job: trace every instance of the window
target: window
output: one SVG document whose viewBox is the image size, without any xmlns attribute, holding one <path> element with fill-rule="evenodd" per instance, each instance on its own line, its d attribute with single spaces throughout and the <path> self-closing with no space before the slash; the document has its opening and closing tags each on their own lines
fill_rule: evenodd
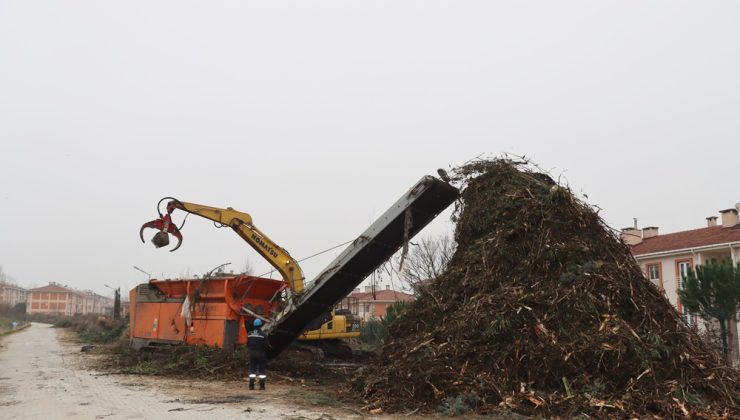
<svg viewBox="0 0 740 420">
<path fill-rule="evenodd" d="M 682 260 L 676 262 L 676 267 L 677 279 L 678 285 L 680 289 L 684 289 L 684 285 L 683 281 L 688 274 L 690 268 L 693 260 Z M 694 315 L 685 307 L 680 308 L 682 315 L 685 322 L 688 326 L 693 326 L 694 322 Z"/>
<path fill-rule="evenodd" d="M 688 274 L 688 273 L 691 263 L 690 259 L 685 261 L 678 261 L 677 264 L 677 274 L 679 282 L 682 290 L 683 288 L 683 280 Z"/>
<path fill-rule="evenodd" d="M 657 264 L 648 264 L 647 267 L 648 278 L 657 288 L 663 289 L 661 264 L 659 263 Z"/>
</svg>

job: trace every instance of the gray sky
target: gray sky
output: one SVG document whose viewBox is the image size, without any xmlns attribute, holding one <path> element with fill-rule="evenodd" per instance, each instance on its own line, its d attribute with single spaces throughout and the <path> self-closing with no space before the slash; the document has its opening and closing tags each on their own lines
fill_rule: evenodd
<svg viewBox="0 0 740 420">
<path fill-rule="evenodd" d="M 23 285 L 42 285 L 52 281 L 106 293 L 103 283 L 128 289 L 147 277 L 133 270 L 135 264 L 161 277 L 203 272 L 225 261 L 240 269 L 248 257 L 259 273 L 269 267 L 231 231 L 214 229 L 205 219 L 188 218 L 182 250 L 170 253 L 139 242 L 138 226 L 156 216 L 155 203 L 163 196 L 250 212 L 257 226 L 299 258 L 355 237 L 421 176 L 480 155 L 507 152 L 529 156 L 604 209 L 602 215 L 616 228 L 632 225 L 632 217 L 667 232 L 703 226 L 704 218 L 739 201 L 737 159 L 740 154 L 740 3 L 729 1 L 498 2 L 482 1 L 188 2 L 0 1 L 0 265 Z M 311 279 L 334 255 L 303 264 Z M 452 229 L 446 217 L 428 229 L 427 234 Z"/>
</svg>

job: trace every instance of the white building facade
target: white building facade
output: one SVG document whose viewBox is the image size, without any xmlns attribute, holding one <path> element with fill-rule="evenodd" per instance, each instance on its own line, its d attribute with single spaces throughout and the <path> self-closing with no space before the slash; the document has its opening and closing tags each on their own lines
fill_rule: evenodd
<svg viewBox="0 0 740 420">
<path fill-rule="evenodd" d="M 682 304 L 677 291 L 683 288 L 682 279 L 690 269 L 710 261 L 721 261 L 728 258 L 736 265 L 740 260 L 740 219 L 738 215 L 738 207 L 720 211 L 721 224 L 718 223 L 718 216 L 707 217 L 707 226 L 702 228 L 660 235 L 657 227 L 648 227 L 640 229 L 636 227 L 622 229 L 621 236 L 622 240 L 629 245 L 634 256 L 648 279 L 660 289 L 681 314 L 687 325 L 706 329 L 705 323 L 695 314 L 690 313 Z M 729 322 L 729 341 L 732 361 L 736 364 L 740 363 L 740 338 L 738 332 L 740 325 L 735 318 Z"/>
</svg>

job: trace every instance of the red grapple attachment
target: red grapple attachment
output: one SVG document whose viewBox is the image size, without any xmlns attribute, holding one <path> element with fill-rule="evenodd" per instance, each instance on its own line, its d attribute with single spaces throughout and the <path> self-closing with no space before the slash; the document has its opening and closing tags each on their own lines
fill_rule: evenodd
<svg viewBox="0 0 740 420">
<path fill-rule="evenodd" d="M 171 234 L 178 239 L 178 243 L 170 252 L 177 250 L 181 246 L 183 238 L 177 226 L 173 223 L 170 215 L 175 208 L 173 200 L 167 204 L 167 214 L 155 220 L 146 223 L 141 226 L 140 235 L 142 242 L 145 242 L 143 235 L 144 229 L 151 228 L 159 230 L 152 239 L 152 243 L 158 248 L 159 248 L 169 245 L 169 234 Z"/>
</svg>

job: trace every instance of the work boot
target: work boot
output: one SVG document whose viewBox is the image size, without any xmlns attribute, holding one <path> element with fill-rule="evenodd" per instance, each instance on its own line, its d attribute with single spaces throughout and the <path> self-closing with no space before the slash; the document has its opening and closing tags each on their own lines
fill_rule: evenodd
<svg viewBox="0 0 740 420">
<path fill-rule="evenodd" d="M 253 378 L 249 378 L 249 390 L 254 390 L 255 388 L 255 378 L 251 377 Z"/>
<path fill-rule="evenodd" d="M 259 381 L 259 389 L 261 390 L 265 390 L 265 379 L 263 378 L 262 377 Z"/>
</svg>

